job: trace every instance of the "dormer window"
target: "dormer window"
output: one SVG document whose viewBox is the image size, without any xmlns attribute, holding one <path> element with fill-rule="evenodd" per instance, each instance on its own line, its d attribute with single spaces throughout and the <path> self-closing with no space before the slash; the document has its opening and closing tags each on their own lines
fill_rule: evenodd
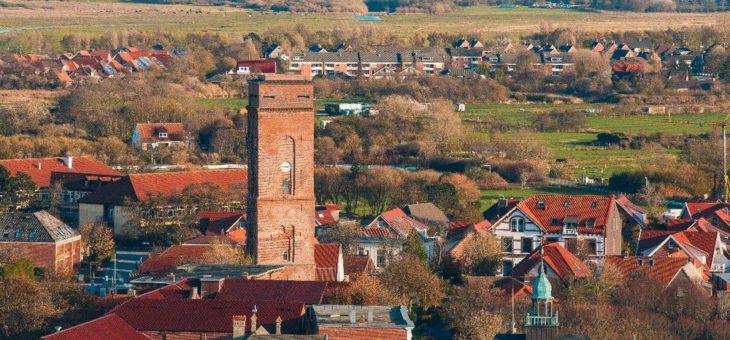
<svg viewBox="0 0 730 340">
<path fill-rule="evenodd" d="M 598 204 L 598 203 L 597 201 L 593 201 L 591 204 L 591 208 L 596 208 Z"/>
<path fill-rule="evenodd" d="M 717 217 L 713 216 L 712 219 L 712 223 L 714 226 L 718 226 L 717 225 L 719 221 Z"/>
<path fill-rule="evenodd" d="M 37 235 L 37 232 L 34 230 L 32 230 L 29 234 L 28 236 L 29 240 L 33 240 L 36 239 Z"/>
<path fill-rule="evenodd" d="M 570 206 L 570 202 L 567 200 L 563 202 L 563 206 L 564 208 L 568 208 Z"/>
<path fill-rule="evenodd" d="M 641 267 L 642 265 L 643 267 L 643 259 L 639 258 L 638 260 L 637 258 L 637 265 Z"/>
<path fill-rule="evenodd" d="M 168 133 L 163 131 L 160 131 L 158 134 L 158 138 L 166 138 L 168 137 Z"/>
<path fill-rule="evenodd" d="M 590 218 L 585 221 L 585 223 L 587 228 L 594 228 L 595 223 L 595 219 L 591 218 Z"/>
<path fill-rule="evenodd" d="M 545 201 L 543 200 L 539 200 L 537 203 L 537 208 L 544 209 L 545 207 Z"/>
<path fill-rule="evenodd" d="M 677 248 L 679 246 L 671 239 L 670 239 L 667 244 L 667 246 L 669 250 L 673 250 Z"/>
<path fill-rule="evenodd" d="M 524 225 L 525 223 L 524 218 L 520 217 L 513 217 L 510 221 L 511 231 L 514 232 L 524 232 Z"/>
</svg>

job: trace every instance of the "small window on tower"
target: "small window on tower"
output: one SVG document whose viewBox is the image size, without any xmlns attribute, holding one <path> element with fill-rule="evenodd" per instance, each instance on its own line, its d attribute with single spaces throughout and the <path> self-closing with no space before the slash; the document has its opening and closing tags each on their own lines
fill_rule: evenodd
<svg viewBox="0 0 730 340">
<path fill-rule="evenodd" d="M 291 183 L 289 178 L 284 178 L 282 181 L 282 192 L 286 194 L 289 194 L 291 191 Z"/>
<path fill-rule="evenodd" d="M 289 261 L 289 254 L 288 252 L 284 252 L 282 258 L 285 261 Z"/>
</svg>

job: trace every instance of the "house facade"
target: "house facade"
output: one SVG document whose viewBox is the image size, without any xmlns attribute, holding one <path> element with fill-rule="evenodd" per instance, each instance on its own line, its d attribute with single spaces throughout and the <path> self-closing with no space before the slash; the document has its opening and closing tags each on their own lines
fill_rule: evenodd
<svg viewBox="0 0 730 340">
<path fill-rule="evenodd" d="M 382 213 L 368 225 L 360 229 L 360 237 L 358 241 L 357 249 L 358 255 L 365 255 L 371 258 L 377 269 L 382 269 L 386 267 L 389 259 L 399 254 L 402 250 L 402 245 L 413 229 L 417 233 L 423 245 L 429 259 L 433 258 L 435 252 L 439 243 L 439 238 L 434 236 L 429 236 L 427 225 L 409 216 L 401 208 L 396 208 Z"/>
<path fill-rule="evenodd" d="M 510 275 L 512 268 L 543 243 L 556 242 L 573 253 L 583 253 L 588 256 L 599 258 L 608 255 L 620 255 L 622 250 L 622 231 L 626 224 L 635 223 L 632 218 L 628 218 L 614 196 L 578 196 L 556 195 L 537 195 L 522 201 L 494 222 L 490 230 L 498 238 L 502 248 L 502 275 Z"/>
<path fill-rule="evenodd" d="M 185 146 L 189 144 L 185 129 L 182 123 L 138 123 L 133 131 L 131 141 L 134 146 L 143 150 L 154 149 L 160 147 Z"/>
</svg>

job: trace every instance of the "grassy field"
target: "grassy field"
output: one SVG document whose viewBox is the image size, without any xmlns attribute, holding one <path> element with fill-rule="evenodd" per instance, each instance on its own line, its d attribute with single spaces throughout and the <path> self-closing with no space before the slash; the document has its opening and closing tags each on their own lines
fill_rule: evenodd
<svg viewBox="0 0 730 340">
<path fill-rule="evenodd" d="M 718 25 L 730 16 L 720 13 L 655 13 L 651 14 L 619 12 L 598 13 L 559 9 L 535 9 L 525 8 L 505 9 L 485 6 L 461 8 L 454 12 L 438 16 L 425 14 L 391 15 L 384 16 L 382 22 L 372 23 L 359 22 L 350 14 L 314 14 L 264 13 L 229 7 L 174 5 L 153 5 L 149 4 L 102 2 L 29 1 L 7 0 L 22 3 L 25 7 L 10 7 L 0 8 L 0 32 L 13 32 L 23 29 L 19 34 L 27 34 L 33 30 L 57 38 L 74 32 L 94 38 L 108 31 L 135 30 L 153 32 L 161 31 L 181 35 L 193 32 L 224 32 L 238 34 L 250 32 L 262 33 L 271 27 L 303 25 L 312 30 L 325 30 L 340 27 L 358 27 L 369 26 L 381 31 L 408 37 L 415 33 L 448 32 L 477 33 L 487 36 L 505 35 L 515 37 L 521 34 L 537 32 L 542 26 L 569 27 L 575 31 L 636 31 Z"/>
<path fill-rule="evenodd" d="M 506 133 L 506 135 L 518 138 L 534 138 L 551 149 L 553 159 L 565 159 L 571 168 L 575 176 L 585 175 L 597 178 L 607 178 L 617 172 L 636 169 L 642 165 L 660 161 L 668 157 L 676 157 L 678 150 L 643 150 L 608 148 L 593 145 L 598 132 L 620 132 L 628 134 L 645 134 L 662 133 L 674 135 L 705 133 L 716 128 L 724 118 L 725 113 L 718 113 L 659 115 L 623 115 L 612 111 L 612 107 L 608 105 L 568 104 L 557 105 L 541 104 L 509 105 L 501 104 L 467 105 L 467 111 L 462 114 L 462 118 L 469 124 L 475 126 L 496 120 L 510 123 L 522 128 L 529 128 L 536 116 L 557 109 L 569 109 L 582 110 L 590 108 L 600 109 L 601 113 L 587 113 L 587 132 L 552 132 L 524 134 L 525 133 Z M 483 138 L 490 138 L 486 133 Z"/>
</svg>

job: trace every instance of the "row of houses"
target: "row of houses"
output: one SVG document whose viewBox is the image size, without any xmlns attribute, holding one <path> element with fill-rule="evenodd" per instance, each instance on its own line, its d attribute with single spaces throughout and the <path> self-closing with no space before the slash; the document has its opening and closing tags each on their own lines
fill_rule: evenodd
<svg viewBox="0 0 730 340">
<path fill-rule="evenodd" d="M 177 58 L 183 57 L 184 53 L 178 50 L 172 51 L 165 50 L 162 46 L 157 45 L 151 49 L 139 49 L 135 47 L 125 47 L 113 50 L 104 49 L 81 50 L 74 53 L 64 53 L 59 56 L 43 55 L 38 54 L 12 55 L 0 60 L 0 67 L 12 63 L 16 63 L 31 73 L 38 75 L 48 75 L 65 86 L 69 86 L 75 81 L 83 79 L 100 79 L 114 77 L 119 77 L 126 73 L 143 71 L 151 68 L 164 69 L 170 68 Z"/>
</svg>

